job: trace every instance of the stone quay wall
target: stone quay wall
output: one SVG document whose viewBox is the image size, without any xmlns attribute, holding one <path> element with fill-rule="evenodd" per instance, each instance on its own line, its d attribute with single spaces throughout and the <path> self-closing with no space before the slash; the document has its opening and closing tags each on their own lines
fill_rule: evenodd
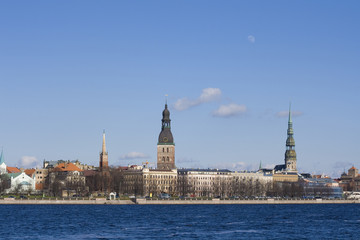
<svg viewBox="0 0 360 240">
<path fill-rule="evenodd" d="M 360 200 L 327 200 L 323 199 L 305 200 L 283 200 L 277 199 L 255 200 L 222 200 L 218 199 L 206 200 L 170 200 L 166 199 L 158 200 L 154 200 L 136 199 L 136 203 L 141 205 L 162 204 L 164 205 L 169 204 L 169 205 L 174 204 L 176 205 L 181 204 L 359 204 Z"/>
<path fill-rule="evenodd" d="M 31 199 L 21 199 L 5 198 L 4 200 L 0 200 L 0 204 L 31 204 L 56 205 L 60 204 L 67 205 L 71 204 L 86 205 L 101 205 L 105 204 L 114 205 L 126 205 L 135 204 L 133 201 L 129 200 L 108 200 L 104 199 L 84 200 L 80 199 L 76 200 L 72 199 L 71 200 L 61 199 L 35 199 L 37 200 Z"/>
<path fill-rule="evenodd" d="M 6 198 L 0 200 L 0 204 L 9 204 L 16 205 L 25 204 L 56 205 L 60 204 L 65 205 L 71 204 L 86 205 L 131 205 L 135 204 L 144 205 L 173 205 L 202 204 L 360 204 L 360 200 L 327 200 L 323 199 L 305 200 L 281 200 L 277 199 L 255 200 L 222 200 L 218 199 L 206 200 L 197 200 L 193 199 L 185 200 L 170 200 L 166 199 L 160 200 L 156 200 L 136 199 L 136 201 L 128 200 L 112 200 L 100 199 L 86 200 L 80 199 L 76 200 L 72 199 L 71 200 L 61 199 L 20 199 Z"/>
</svg>

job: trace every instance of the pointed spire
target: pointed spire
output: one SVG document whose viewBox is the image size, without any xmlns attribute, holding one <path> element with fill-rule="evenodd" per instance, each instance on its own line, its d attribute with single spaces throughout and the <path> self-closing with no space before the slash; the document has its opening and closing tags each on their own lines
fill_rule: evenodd
<svg viewBox="0 0 360 240">
<path fill-rule="evenodd" d="M 288 131 L 287 129 L 288 136 L 292 136 L 293 134 L 293 125 L 292 120 L 291 107 L 291 103 L 290 101 L 289 107 L 289 111 L 288 126 Z"/>
<path fill-rule="evenodd" d="M 288 122 L 291 123 L 292 123 L 291 110 L 291 103 L 290 101 L 289 108 L 289 118 Z"/>
<path fill-rule="evenodd" d="M 103 138 L 102 149 L 102 153 L 106 153 L 106 149 L 105 134 L 105 130 L 103 130 Z"/>
<path fill-rule="evenodd" d="M 262 168 L 262 162 L 260 160 L 259 169 L 260 171 Z"/>
<path fill-rule="evenodd" d="M 4 149 L 2 149 L 0 157 L 0 164 L 4 163 L 3 150 Z"/>
</svg>

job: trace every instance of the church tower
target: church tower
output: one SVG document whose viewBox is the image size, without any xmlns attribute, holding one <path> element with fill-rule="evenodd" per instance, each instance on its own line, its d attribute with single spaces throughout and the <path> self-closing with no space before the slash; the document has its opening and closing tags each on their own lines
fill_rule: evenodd
<svg viewBox="0 0 360 240">
<path fill-rule="evenodd" d="M 296 166 L 297 159 L 296 158 L 295 145 L 295 141 L 293 137 L 293 130 L 291 114 L 291 106 L 290 104 L 289 111 L 288 127 L 287 134 L 286 146 L 285 159 L 285 165 L 286 171 L 292 172 L 296 172 L 297 171 Z"/>
<path fill-rule="evenodd" d="M 162 122 L 162 126 L 161 131 L 159 135 L 157 147 L 157 168 L 160 170 L 168 170 L 176 168 L 175 165 L 175 146 L 172 133 L 171 134 L 170 117 L 170 113 L 168 109 L 167 103 L 166 102 L 165 107 L 165 108 L 162 114 L 163 115 Z"/>
<path fill-rule="evenodd" d="M 7 173 L 7 167 L 4 161 L 3 150 L 2 151 L 0 157 L 0 174 L 2 174 Z"/>
<path fill-rule="evenodd" d="M 103 131 L 103 135 L 102 152 L 101 151 L 100 155 L 99 170 L 101 171 L 109 169 L 108 168 L 108 154 L 106 150 L 105 135 L 105 130 Z"/>
</svg>

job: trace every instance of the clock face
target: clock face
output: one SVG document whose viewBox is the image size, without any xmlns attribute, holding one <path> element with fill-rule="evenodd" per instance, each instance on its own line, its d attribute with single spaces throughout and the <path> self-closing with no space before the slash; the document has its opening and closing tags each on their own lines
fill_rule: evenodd
<svg viewBox="0 0 360 240">
<path fill-rule="evenodd" d="M 164 137 L 163 140 L 165 142 L 169 141 L 168 140 L 167 137 Z"/>
</svg>

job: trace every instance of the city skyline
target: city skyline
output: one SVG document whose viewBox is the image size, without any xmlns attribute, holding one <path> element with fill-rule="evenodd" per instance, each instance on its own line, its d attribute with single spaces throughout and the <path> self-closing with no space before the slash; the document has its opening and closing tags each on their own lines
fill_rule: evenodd
<svg viewBox="0 0 360 240">
<path fill-rule="evenodd" d="M 360 19 L 357 13 L 359 3 L 352 1 L 344 3 L 289 3 L 281 1 L 274 3 L 229 2 L 203 1 L 182 4 L 165 2 L 153 3 L 110 2 L 106 4 L 80 1 L 76 3 L 24 3 L 20 6 L 10 3 L 0 3 L 0 20 L 8 24 L 0 26 L 3 36 L 0 40 L 1 117 L 0 146 L 4 148 L 4 157 L 7 164 L 13 166 L 41 164 L 43 160 L 78 159 L 83 163 L 98 165 L 102 130 L 106 130 L 109 165 L 140 164 L 145 161 L 156 163 L 156 145 L 161 126 L 161 115 L 167 93 L 176 150 L 175 161 L 177 167 L 226 168 L 233 170 L 256 170 L 260 162 L 264 167 L 284 163 L 288 109 L 288 103 L 292 102 L 294 136 L 296 143 L 298 172 L 323 173 L 339 178 L 341 172 L 359 164 L 357 142 L 358 124 L 352 122 L 360 117 L 357 109 L 359 81 L 359 71 L 356 65 L 359 55 L 359 33 L 355 30 Z"/>
</svg>

